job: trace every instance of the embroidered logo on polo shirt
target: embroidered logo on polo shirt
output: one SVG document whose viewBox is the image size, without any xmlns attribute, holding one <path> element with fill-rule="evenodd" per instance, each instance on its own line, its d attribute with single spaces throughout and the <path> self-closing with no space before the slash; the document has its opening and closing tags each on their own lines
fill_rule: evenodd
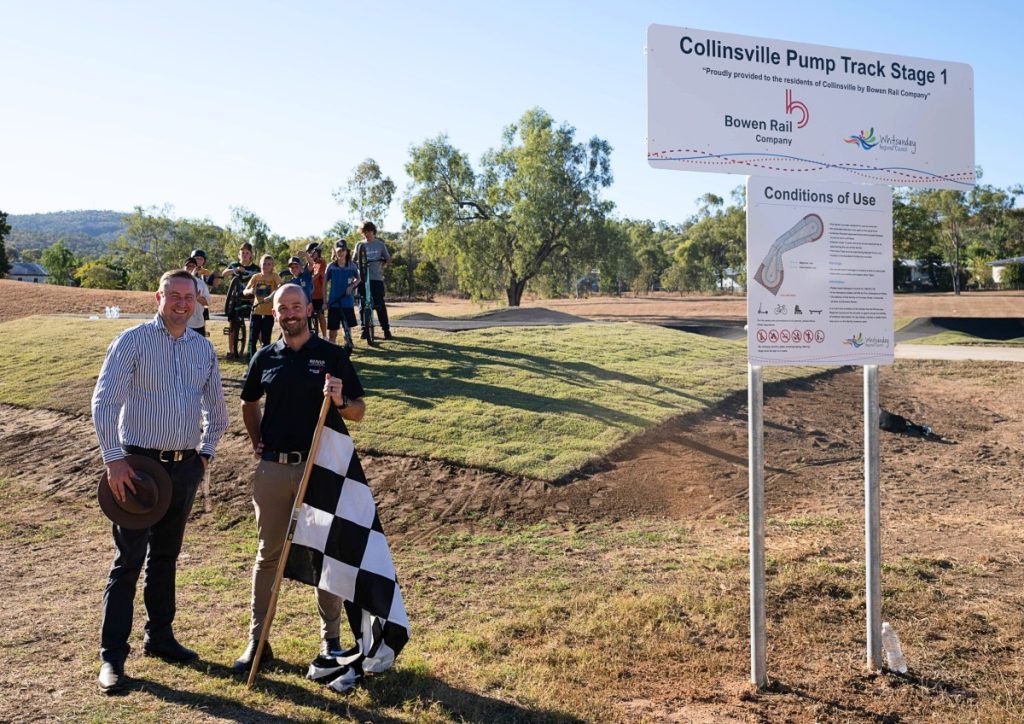
<svg viewBox="0 0 1024 724">
<path fill-rule="evenodd" d="M 309 371 L 315 374 L 319 374 L 323 371 L 326 366 L 326 361 L 318 359 L 310 359 L 308 363 L 309 365 Z"/>
</svg>

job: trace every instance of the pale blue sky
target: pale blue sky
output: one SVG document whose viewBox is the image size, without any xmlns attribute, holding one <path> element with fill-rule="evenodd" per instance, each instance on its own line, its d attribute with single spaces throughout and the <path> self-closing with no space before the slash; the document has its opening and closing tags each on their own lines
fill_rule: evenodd
<svg viewBox="0 0 1024 724">
<path fill-rule="evenodd" d="M 708 190 L 726 196 L 744 177 L 650 169 L 645 158 L 646 86 L 643 48 L 648 24 L 656 23 L 972 64 L 975 74 L 976 159 L 986 172 L 982 182 L 1002 186 L 1024 182 L 1020 53 L 1024 12 L 1018 2 L 799 2 L 731 0 L 727 2 L 460 2 L 324 1 L 28 2 L 0 1 L 0 211 L 23 213 L 86 208 L 127 210 L 136 205 L 173 205 L 176 215 L 228 223 L 231 206 L 244 205 L 265 218 L 275 232 L 290 236 L 320 233 L 345 214 L 330 195 L 364 157 L 374 157 L 404 192 L 409 147 L 442 132 L 474 159 L 499 142 L 501 129 L 535 104 L 576 127 L 581 140 L 596 134 L 612 143 L 615 183 L 607 192 L 620 215 L 680 222 L 695 211 L 695 199 Z M 402 222 L 397 201 L 386 225 L 393 230 Z"/>
</svg>

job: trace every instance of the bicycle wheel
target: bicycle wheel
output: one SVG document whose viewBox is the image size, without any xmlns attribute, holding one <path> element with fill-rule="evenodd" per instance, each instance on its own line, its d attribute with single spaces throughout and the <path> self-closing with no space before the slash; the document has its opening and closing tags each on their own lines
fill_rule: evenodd
<svg viewBox="0 0 1024 724">
<path fill-rule="evenodd" d="M 241 319 L 235 318 L 232 322 L 235 329 L 234 341 L 234 346 L 231 351 L 237 359 L 241 359 L 247 350 L 247 331 L 245 322 Z"/>
<path fill-rule="evenodd" d="M 363 314 L 363 333 L 368 344 L 371 345 L 375 342 L 373 311 L 372 307 L 366 304 L 362 310 Z"/>
</svg>

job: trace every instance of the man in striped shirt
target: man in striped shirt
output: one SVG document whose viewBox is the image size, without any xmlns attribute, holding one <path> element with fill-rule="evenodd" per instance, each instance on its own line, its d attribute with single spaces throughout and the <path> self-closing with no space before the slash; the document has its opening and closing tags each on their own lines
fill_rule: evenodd
<svg viewBox="0 0 1024 724">
<path fill-rule="evenodd" d="M 166 468 L 174 486 L 167 514 L 151 527 L 136 531 L 113 524 L 113 539 L 116 550 L 103 598 L 100 688 L 108 694 L 124 687 L 124 663 L 128 653 L 137 578 L 145 562 L 144 598 L 147 615 L 143 652 L 171 661 L 186 662 L 198 656 L 175 640 L 172 628 L 175 611 L 175 572 L 186 523 L 198 485 L 227 426 L 227 414 L 216 355 L 211 342 L 186 326 L 196 305 L 197 287 L 193 276 L 183 270 L 164 273 L 156 295 L 158 310 L 153 320 L 128 329 L 111 342 L 92 397 L 92 414 L 111 492 L 120 502 L 125 500 L 126 488 L 134 492 L 133 470 L 124 457 L 130 453 L 155 458 Z"/>
</svg>

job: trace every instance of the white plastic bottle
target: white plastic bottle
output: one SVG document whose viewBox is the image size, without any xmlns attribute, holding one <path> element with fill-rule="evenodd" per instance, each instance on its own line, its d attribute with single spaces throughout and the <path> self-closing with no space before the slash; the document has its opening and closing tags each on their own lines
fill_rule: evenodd
<svg viewBox="0 0 1024 724">
<path fill-rule="evenodd" d="M 891 671 L 902 674 L 907 673 L 908 669 L 907 663 L 902 651 L 898 637 L 891 625 L 887 622 L 882 622 L 881 638 L 882 648 L 886 658 L 886 667 Z"/>
</svg>

